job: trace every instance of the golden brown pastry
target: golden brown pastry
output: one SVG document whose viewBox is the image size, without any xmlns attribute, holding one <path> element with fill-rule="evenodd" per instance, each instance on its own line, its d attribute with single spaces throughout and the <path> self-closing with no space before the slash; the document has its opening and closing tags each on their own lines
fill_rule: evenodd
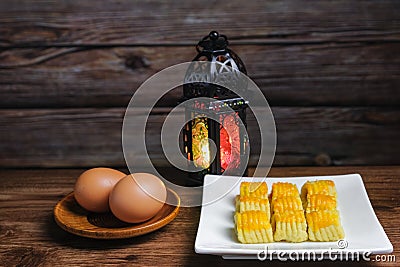
<svg viewBox="0 0 400 267">
<path fill-rule="evenodd" d="M 342 227 L 340 223 L 340 218 L 338 210 L 321 210 L 319 211 L 314 211 L 306 214 L 307 221 L 308 227 L 308 231 L 309 239 L 313 241 L 336 241 L 344 238 L 344 232 Z"/>
<path fill-rule="evenodd" d="M 237 212 L 256 211 L 261 211 L 266 213 L 268 218 L 269 221 L 270 219 L 270 207 L 269 200 L 267 199 L 262 199 L 257 197 L 247 196 L 242 196 L 238 195 L 236 198 L 236 210 Z"/>
<path fill-rule="evenodd" d="M 240 213 L 236 211 L 235 218 L 235 231 L 237 235 L 238 239 L 241 243 L 269 243 L 274 241 L 273 237 L 272 228 L 268 217 L 266 213 L 261 211 L 248 211 Z"/>
<path fill-rule="evenodd" d="M 339 213 L 337 210 L 337 193 L 334 182 L 330 180 L 318 180 L 316 181 L 309 181 L 304 184 L 302 188 L 302 199 L 306 212 L 306 217 L 308 228 L 308 233 L 310 241 L 336 241 L 344 238 L 344 231 L 341 225 Z"/>
<path fill-rule="evenodd" d="M 268 188 L 266 183 L 264 182 L 242 182 L 240 186 L 240 196 L 246 196 L 257 197 L 263 199 L 267 199 L 268 197 Z"/>
<path fill-rule="evenodd" d="M 306 220 L 304 216 L 304 213 L 301 209 L 296 211 L 288 211 L 281 213 L 274 213 L 272 216 L 272 221 L 274 236 L 274 241 L 280 241 L 284 240 L 290 242 L 302 242 L 308 239 L 307 229 L 307 225 Z"/>
</svg>

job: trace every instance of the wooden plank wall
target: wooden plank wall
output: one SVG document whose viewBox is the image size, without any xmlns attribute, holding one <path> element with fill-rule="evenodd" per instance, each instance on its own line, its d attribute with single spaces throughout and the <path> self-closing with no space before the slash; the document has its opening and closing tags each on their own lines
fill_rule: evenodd
<svg viewBox="0 0 400 267">
<path fill-rule="evenodd" d="M 121 130 L 123 115 L 131 96 L 142 82 L 153 74 L 173 64 L 189 61 L 195 56 L 194 46 L 200 38 L 215 29 L 229 37 L 232 50 L 238 53 L 247 66 L 249 76 L 258 84 L 270 103 L 276 120 L 278 139 L 275 165 L 378 165 L 399 164 L 400 130 L 400 0 L 375 1 L 272 1 L 268 0 L 252 1 L 126 1 L 48 1 L 6 0 L 0 3 L 0 167 L 43 167 L 124 166 L 121 145 Z M 149 133 L 155 134 L 169 111 L 176 103 L 181 93 L 176 89 L 162 99 L 149 121 Z M 161 166 L 166 164 L 157 138 L 152 138 L 148 146 L 155 163 Z M 257 128 L 254 120 L 249 118 L 249 132 L 256 132 Z M 259 143 L 259 136 L 255 133 L 251 140 L 254 149 Z M 251 163 L 255 163 L 257 149 L 254 150 Z"/>
</svg>

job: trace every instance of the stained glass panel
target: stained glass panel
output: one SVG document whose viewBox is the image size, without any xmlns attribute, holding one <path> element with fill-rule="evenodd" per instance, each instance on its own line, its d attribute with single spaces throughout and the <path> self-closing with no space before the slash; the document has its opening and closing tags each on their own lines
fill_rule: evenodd
<svg viewBox="0 0 400 267">
<path fill-rule="evenodd" d="M 208 131 L 207 118 L 196 118 L 191 122 L 193 123 L 192 128 L 192 149 L 194 165 L 197 167 L 201 167 L 205 169 L 210 166 L 210 150 L 208 140 Z"/>
</svg>

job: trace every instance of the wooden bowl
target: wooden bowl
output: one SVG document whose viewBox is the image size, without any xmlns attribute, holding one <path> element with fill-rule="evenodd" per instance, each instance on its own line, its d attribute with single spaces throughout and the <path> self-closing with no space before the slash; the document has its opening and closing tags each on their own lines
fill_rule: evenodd
<svg viewBox="0 0 400 267">
<path fill-rule="evenodd" d="M 152 232 L 166 225 L 176 217 L 179 211 L 180 205 L 180 198 L 175 192 L 170 189 L 167 189 L 167 201 L 159 212 L 151 219 L 142 223 L 134 224 L 126 223 L 116 218 L 111 212 L 103 213 L 92 213 L 82 208 L 76 201 L 73 192 L 72 192 L 58 202 L 54 209 L 54 217 L 57 224 L 63 229 L 73 234 L 86 237 L 98 239 L 115 239 L 128 238 L 137 236 Z"/>
</svg>

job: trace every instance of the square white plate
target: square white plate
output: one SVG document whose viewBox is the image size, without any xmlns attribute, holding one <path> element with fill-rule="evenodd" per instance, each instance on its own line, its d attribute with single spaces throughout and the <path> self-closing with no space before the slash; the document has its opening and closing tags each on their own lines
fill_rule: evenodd
<svg viewBox="0 0 400 267">
<path fill-rule="evenodd" d="M 338 197 L 338 208 L 345 234 L 345 239 L 340 242 L 309 242 L 295 243 L 279 242 L 264 244 L 242 244 L 237 240 L 233 230 L 234 226 L 233 216 L 235 211 L 234 197 L 240 192 L 240 181 L 261 181 L 263 178 L 254 178 L 212 175 L 206 175 L 204 179 L 202 206 L 195 246 L 195 253 L 219 255 L 225 258 L 257 258 L 258 253 L 267 252 L 267 257 L 279 255 L 285 257 L 294 252 L 314 253 L 326 257 L 329 251 L 341 253 L 389 253 L 393 252 L 393 247 L 377 218 L 370 202 L 360 174 L 348 174 L 350 175 L 319 176 L 288 178 L 270 178 L 264 179 L 270 192 L 273 183 L 280 181 L 295 183 L 300 191 L 303 184 L 308 180 L 329 179 L 335 181 Z"/>
</svg>

